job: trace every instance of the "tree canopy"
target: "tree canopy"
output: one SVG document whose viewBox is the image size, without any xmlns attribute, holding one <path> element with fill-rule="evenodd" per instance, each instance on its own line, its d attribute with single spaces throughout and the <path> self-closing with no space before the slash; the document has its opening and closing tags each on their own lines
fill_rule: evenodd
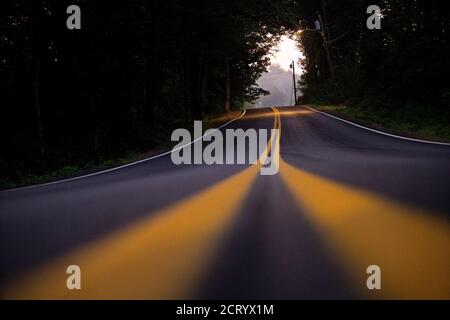
<svg viewBox="0 0 450 320">
<path fill-rule="evenodd" d="M 69 164 L 112 157 L 126 150 L 150 149 L 171 128 L 185 126 L 193 120 L 231 108 L 239 108 L 244 102 L 256 100 L 263 91 L 254 84 L 268 65 L 267 52 L 282 32 L 294 25 L 295 1 L 287 0 L 226 0 L 167 0 L 163 1 L 135 0 L 117 2 L 77 0 L 70 1 L 54 0 L 27 1 L 12 0 L 2 15 L 0 34 L 0 65 L 3 115 L 2 120 L 4 154 L 1 158 L 1 176 L 21 176 L 30 168 L 39 172 Z M 67 7 L 74 4 L 81 8 L 81 30 L 70 30 L 66 27 Z"/>
<path fill-rule="evenodd" d="M 309 0 L 300 2 L 299 17 L 303 28 L 314 28 L 314 22 L 320 13 L 323 20 L 323 28 L 330 43 L 331 59 L 335 70 L 338 89 L 336 102 L 343 102 L 388 112 L 402 112 L 411 116 L 421 117 L 425 113 L 433 113 L 440 117 L 449 115 L 450 95 L 450 77 L 444 77 L 444 70 L 450 70 L 450 61 L 448 57 L 450 50 L 450 21 L 445 1 L 431 0 L 381 0 L 376 2 L 361 0 Z M 323 41 L 318 33 L 304 32 L 299 38 L 299 43 L 307 57 L 303 63 L 306 73 L 301 83 L 305 101 L 333 102 L 333 93 L 329 66 L 326 59 Z M 381 29 L 368 30 L 365 22 L 369 16 L 365 11 L 370 4 L 377 4 L 381 10 Z"/>
<path fill-rule="evenodd" d="M 269 65 L 268 52 L 283 33 L 315 28 L 315 22 L 320 14 L 328 47 L 318 32 L 301 32 L 297 39 L 305 58 L 302 62 L 304 70 L 300 85 L 304 102 L 344 103 L 388 114 L 402 113 L 413 119 L 431 117 L 450 120 L 450 78 L 444 76 L 444 70 L 450 70 L 449 28 L 450 24 L 444 1 L 432 0 L 381 0 L 376 3 L 382 10 L 381 30 L 368 30 L 366 9 L 373 1 L 361 0 L 209 0 L 133 0 L 120 2 L 77 0 L 10 0 L 0 14 L 0 85 L 2 104 L 0 178 L 14 179 L 29 174 L 41 174 L 70 164 L 84 164 L 113 158 L 132 150 L 141 151 L 153 148 L 169 137 L 172 129 L 191 125 L 193 120 L 239 108 L 247 102 L 255 101 L 264 92 L 255 82 Z M 68 5 L 78 5 L 81 9 L 81 30 L 69 30 L 66 26 Z"/>
</svg>

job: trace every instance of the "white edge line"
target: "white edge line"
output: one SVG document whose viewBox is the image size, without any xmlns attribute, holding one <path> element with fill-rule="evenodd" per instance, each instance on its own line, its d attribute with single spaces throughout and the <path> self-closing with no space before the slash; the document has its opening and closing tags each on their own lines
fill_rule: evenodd
<svg viewBox="0 0 450 320">
<path fill-rule="evenodd" d="M 192 144 L 208 135 L 209 135 L 218 130 L 233 122 L 242 118 L 246 114 L 246 110 L 244 109 L 241 115 L 229 121 L 222 125 L 217 128 L 205 130 L 208 132 L 204 134 L 200 137 L 184 145 L 162 153 L 143 159 L 119 166 L 85 175 L 78 176 L 71 178 L 63 179 L 51 182 L 33 185 L 4 190 L 1 190 L 1 192 L 7 192 L 16 191 L 46 186 L 85 178 L 90 177 L 117 170 L 134 165 L 151 160 L 170 154 L 175 151 L 179 150 L 187 146 Z"/>
<path fill-rule="evenodd" d="M 381 131 L 363 126 L 349 121 L 335 116 L 325 112 L 320 111 L 308 106 L 304 106 L 307 108 L 315 112 L 320 113 L 340 121 L 353 125 L 357 127 L 384 135 L 400 139 L 417 142 L 439 145 L 441 145 L 450 146 L 450 143 L 441 142 L 425 140 L 410 138 L 402 136 L 391 134 Z"/>
</svg>

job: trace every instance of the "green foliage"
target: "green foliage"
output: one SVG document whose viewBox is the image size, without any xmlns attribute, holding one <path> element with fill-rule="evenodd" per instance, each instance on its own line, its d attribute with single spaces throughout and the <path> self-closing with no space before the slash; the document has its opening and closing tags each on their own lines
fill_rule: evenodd
<svg viewBox="0 0 450 320">
<path fill-rule="evenodd" d="M 431 116 L 425 112 L 426 108 L 417 108 L 412 112 L 400 112 L 401 108 L 397 108 L 393 113 L 390 109 L 384 109 L 355 106 L 351 107 L 347 106 L 325 105 L 314 105 L 319 110 L 331 113 L 363 124 L 367 126 L 402 135 L 417 138 L 434 140 L 439 141 L 450 141 L 450 123 L 442 120 L 442 118 Z"/>
<path fill-rule="evenodd" d="M 330 44 L 331 55 L 338 85 L 337 102 L 369 111 L 376 110 L 376 115 L 383 115 L 387 118 L 392 117 L 408 118 L 411 123 L 434 118 L 450 123 L 449 112 L 450 104 L 449 94 L 450 78 L 444 74 L 445 70 L 450 70 L 450 44 L 448 36 L 450 29 L 450 21 L 444 1 L 402 0 L 383 0 L 376 3 L 360 0 L 330 0 L 314 1 L 302 1 L 301 15 L 302 27 L 312 28 L 318 12 L 323 18 L 325 31 L 329 40 L 338 39 Z M 330 68 L 325 58 L 323 44 L 318 33 L 304 33 L 300 38 L 299 43 L 306 55 L 304 66 L 306 73 L 301 82 L 305 102 L 331 103 L 332 99 L 330 80 Z M 369 4 L 377 4 L 382 12 L 381 30 L 369 30 L 366 26 L 366 9 Z"/>
<path fill-rule="evenodd" d="M 163 1 L 135 0 L 119 2 L 76 0 L 70 2 L 62 0 L 31 1 L 11 0 L 2 12 L 0 35 L 0 87 L 2 91 L 2 150 L 0 176 L 14 180 L 31 173 L 39 175 L 72 165 L 82 166 L 94 160 L 113 159 L 130 150 L 144 151 L 166 143 L 172 129 L 186 125 L 206 115 L 222 112 L 224 107 L 226 78 L 230 80 L 231 105 L 237 108 L 255 99 L 263 92 L 255 86 L 255 81 L 268 66 L 267 51 L 286 28 L 293 28 L 295 0 L 228 0 L 173 0 Z M 66 9 L 69 4 L 79 4 L 82 14 L 81 30 L 66 30 Z"/>
</svg>

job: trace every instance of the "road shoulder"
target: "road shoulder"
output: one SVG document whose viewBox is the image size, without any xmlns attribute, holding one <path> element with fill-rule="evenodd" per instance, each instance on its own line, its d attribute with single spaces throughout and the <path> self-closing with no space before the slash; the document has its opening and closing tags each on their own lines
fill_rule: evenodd
<svg viewBox="0 0 450 320">
<path fill-rule="evenodd" d="M 423 140 L 431 142 L 444 143 L 450 143 L 450 130 L 441 127 L 437 128 L 432 128 L 425 126 L 422 128 L 412 125 L 408 123 L 395 120 L 391 121 L 387 120 L 372 120 L 370 115 L 358 109 L 351 108 L 346 106 L 320 105 L 308 105 L 310 104 L 304 105 L 318 111 L 331 115 L 367 128 L 379 131 L 386 134 L 412 139 Z M 443 133 L 439 133 L 440 130 Z"/>
</svg>

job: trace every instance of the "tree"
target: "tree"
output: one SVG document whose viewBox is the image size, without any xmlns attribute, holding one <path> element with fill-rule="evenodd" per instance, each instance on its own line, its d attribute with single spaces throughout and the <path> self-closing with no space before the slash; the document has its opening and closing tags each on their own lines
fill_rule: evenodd
<svg viewBox="0 0 450 320">
<path fill-rule="evenodd" d="M 161 143 L 162 137 L 170 137 L 169 132 L 176 127 L 187 126 L 194 119 L 240 107 L 246 102 L 257 99 L 264 91 L 256 86 L 256 80 L 268 65 L 267 52 L 280 34 L 294 26 L 296 1 L 292 0 L 257 0 L 242 1 L 198 0 L 192 1 L 172 0 L 160 1 L 138 0 L 116 3 L 100 1 L 75 0 L 71 1 L 51 0 L 32 1 L 12 0 L 2 20 L 0 32 L 0 56 L 1 86 L 4 91 L 4 137 L 8 137 L 4 143 L 5 154 L 1 160 L 3 170 L 0 176 L 14 179 L 29 173 L 38 174 L 69 165 L 79 165 L 116 157 L 130 150 L 146 150 Z M 81 30 L 66 29 L 67 6 L 75 4 L 81 8 Z"/>
<path fill-rule="evenodd" d="M 448 35 L 450 22 L 442 1 L 403 0 L 386 0 L 377 2 L 383 14 L 380 30 L 369 30 L 366 26 L 366 9 L 372 2 L 362 0 L 354 1 L 324 0 L 320 1 L 302 1 L 299 13 L 303 27 L 312 27 L 318 13 L 326 18 L 326 27 L 330 39 L 339 38 L 331 43 L 331 53 L 333 62 L 336 67 L 336 77 L 338 81 L 340 102 L 389 113 L 402 113 L 411 117 L 420 117 L 432 114 L 448 117 L 449 111 L 449 96 L 450 80 L 442 74 L 449 66 L 448 56 L 450 52 Z M 317 35 L 313 33 L 303 33 L 298 41 L 306 56 L 304 66 L 306 73 L 301 83 L 305 101 L 330 102 L 330 75 L 324 64 L 325 59 Z"/>
</svg>

